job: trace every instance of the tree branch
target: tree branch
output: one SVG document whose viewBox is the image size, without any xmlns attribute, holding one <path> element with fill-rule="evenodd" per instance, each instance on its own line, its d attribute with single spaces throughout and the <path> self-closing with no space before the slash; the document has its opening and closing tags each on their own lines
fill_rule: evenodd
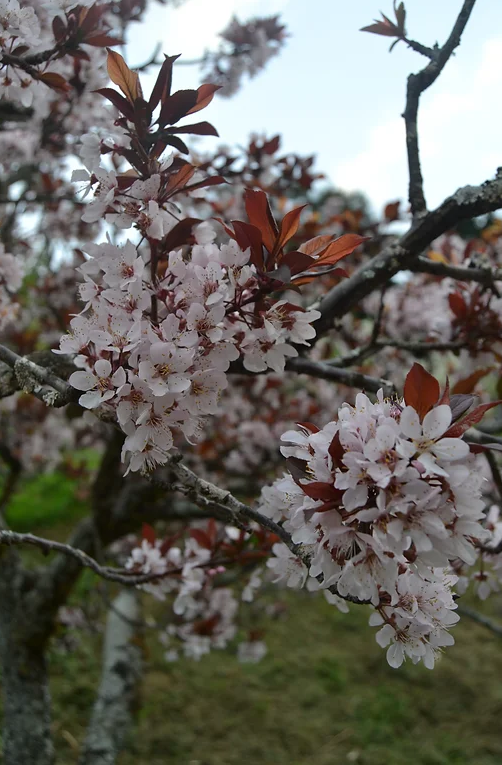
<svg viewBox="0 0 502 765">
<path fill-rule="evenodd" d="M 242 522 L 248 520 L 256 523 L 272 532 L 308 567 L 310 566 L 310 555 L 301 544 L 295 544 L 292 540 L 291 536 L 282 526 L 236 498 L 228 491 L 220 488 L 208 481 L 199 477 L 181 462 L 181 455 L 174 456 L 169 464 L 169 469 L 174 472 L 178 479 L 191 490 L 191 494 L 194 498 L 201 497 L 210 502 L 225 508 L 229 510 L 236 520 Z M 334 584 L 328 589 L 334 594 L 348 601 L 359 604 L 367 604 L 371 601 L 365 601 L 349 596 L 341 596 Z M 150 479 L 155 485 L 171 487 L 169 483 L 153 474 Z"/>
<path fill-rule="evenodd" d="M 502 269 L 461 267 L 431 260 L 426 257 L 418 257 L 410 269 L 414 273 L 427 273 L 441 277 L 449 277 L 458 281 L 471 281 L 478 282 L 492 289 L 498 295 L 497 281 L 502 281 Z"/>
<path fill-rule="evenodd" d="M 502 625 L 498 624 L 488 617 L 465 605 L 459 605 L 458 609 L 458 613 L 463 616 L 466 616 L 476 622 L 487 628 L 495 634 L 502 637 Z"/>
<path fill-rule="evenodd" d="M 352 370 L 343 369 L 336 365 L 321 361 L 317 361 L 302 357 L 287 360 L 286 369 L 290 371 L 294 371 L 300 374 L 307 374 L 311 376 L 336 382 L 350 387 L 354 387 L 374 393 L 376 393 L 381 389 L 383 389 L 385 397 L 395 395 L 397 391 L 393 383 L 382 378 L 377 378 Z"/>
<path fill-rule="evenodd" d="M 0 361 L 13 370 L 17 388 L 34 395 L 47 405 L 53 407 L 60 407 L 72 402 L 78 401 L 81 393 L 73 388 L 66 382 L 47 368 L 36 363 L 27 357 L 20 356 L 5 346 L 0 345 Z M 11 389 L 14 380 L 10 379 L 7 383 L 7 390 Z"/>
<path fill-rule="evenodd" d="M 85 552 L 66 543 L 62 543 L 28 533 L 20 533 L 8 530 L 0 530 L 0 545 L 29 545 L 37 547 L 46 555 L 51 552 L 59 552 L 76 560 L 81 567 L 88 568 L 104 579 L 128 586 L 142 584 L 159 578 L 159 574 L 135 574 L 126 570 L 103 566 Z"/>
<path fill-rule="evenodd" d="M 412 270 L 418 257 L 432 241 L 461 221 L 497 210 L 502 207 L 502 168 L 498 169 L 495 179 L 487 181 L 479 186 L 468 186 L 462 187 L 449 197 L 437 208 L 415 221 L 411 228 L 398 240 L 391 243 L 349 278 L 342 281 L 332 289 L 322 300 L 319 307 L 321 318 L 314 324 L 318 337 L 331 328 L 335 319 L 340 318 L 350 311 L 352 307 L 372 292 L 390 281 L 393 276 L 402 270 Z"/>
<path fill-rule="evenodd" d="M 412 214 L 414 219 L 426 213 L 427 208 L 423 188 L 423 180 L 420 163 L 418 137 L 417 120 L 420 95 L 435 82 L 455 49 L 460 44 L 461 36 L 469 19 L 476 0 L 464 0 L 463 5 L 450 35 L 445 44 L 431 57 L 430 52 L 421 45 L 419 52 L 431 58 L 429 64 L 422 70 L 416 74 L 410 74 L 408 78 L 406 104 L 403 115 L 405 122 L 409 177 L 409 198 Z M 411 41 L 407 41 L 416 51 L 419 46 Z"/>
</svg>

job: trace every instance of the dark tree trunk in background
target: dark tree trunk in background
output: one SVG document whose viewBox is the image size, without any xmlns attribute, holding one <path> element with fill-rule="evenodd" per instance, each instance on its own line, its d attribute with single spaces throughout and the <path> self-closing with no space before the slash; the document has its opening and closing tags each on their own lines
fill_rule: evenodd
<svg viewBox="0 0 502 765">
<path fill-rule="evenodd" d="M 51 719 L 51 705 L 45 656 L 46 640 L 37 629 L 23 596 L 33 586 L 34 580 L 33 574 L 23 569 L 19 556 L 15 550 L 7 548 L 0 552 L 0 657 L 2 668 L 2 687 L 4 700 L 3 743 L 5 765 L 53 765 L 54 755 L 50 729 Z"/>
<path fill-rule="evenodd" d="M 54 761 L 54 753 L 50 731 L 51 715 L 51 705 L 44 649 L 38 650 L 31 648 L 16 640 L 15 631 L 2 641 L 2 664 L 4 707 L 4 765 L 52 765 Z"/>
</svg>

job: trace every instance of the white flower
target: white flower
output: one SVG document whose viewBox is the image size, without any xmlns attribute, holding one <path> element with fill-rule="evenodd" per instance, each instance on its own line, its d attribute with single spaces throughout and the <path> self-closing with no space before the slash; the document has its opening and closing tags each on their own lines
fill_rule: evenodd
<svg viewBox="0 0 502 765">
<path fill-rule="evenodd" d="M 79 402 L 84 408 L 92 409 L 107 401 L 115 396 L 116 390 L 126 383 L 126 376 L 124 368 L 120 367 L 112 374 L 112 366 L 109 360 L 105 359 L 99 359 L 94 366 L 94 373 L 81 371 L 74 372 L 69 379 L 69 384 L 78 390 L 88 391 L 79 397 Z"/>
<path fill-rule="evenodd" d="M 437 460 L 448 462 L 464 458 L 469 454 L 469 448 L 467 443 L 457 438 L 440 438 L 448 429 L 451 423 L 452 415 L 451 408 L 447 405 L 439 405 L 426 414 L 421 425 L 417 412 L 410 406 L 406 406 L 401 414 L 400 423 L 401 430 L 410 441 L 400 439 L 396 449 L 401 456 L 410 458 L 417 452 L 417 458 L 429 473 L 447 475 L 444 469 L 438 464 Z"/>
</svg>

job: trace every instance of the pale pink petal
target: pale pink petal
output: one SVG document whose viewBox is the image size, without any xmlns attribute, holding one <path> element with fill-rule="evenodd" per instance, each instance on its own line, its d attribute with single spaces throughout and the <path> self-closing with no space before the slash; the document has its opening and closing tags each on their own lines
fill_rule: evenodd
<svg viewBox="0 0 502 765">
<path fill-rule="evenodd" d="M 97 379 L 95 375 L 89 372 L 78 371 L 73 373 L 70 377 L 68 381 L 70 385 L 78 390 L 88 391 L 94 387 L 97 383 Z"/>
<path fill-rule="evenodd" d="M 469 453 L 469 445 L 460 439 L 450 438 L 445 438 L 432 445 L 431 450 L 438 458 L 449 461 L 465 458 Z"/>
<path fill-rule="evenodd" d="M 80 396 L 79 401 L 80 405 L 88 409 L 92 409 L 98 407 L 102 401 L 102 397 L 99 391 L 90 391 Z"/>
<path fill-rule="evenodd" d="M 95 364 L 95 370 L 96 374 L 100 377 L 109 377 L 111 373 L 111 369 L 112 369 L 110 361 L 105 359 L 99 359 Z"/>
<path fill-rule="evenodd" d="M 451 422 L 452 414 L 450 406 L 446 405 L 441 405 L 428 412 L 423 421 L 423 434 L 425 438 L 433 440 L 439 438 L 448 428 Z"/>
<path fill-rule="evenodd" d="M 406 406 L 401 414 L 400 425 L 402 431 L 408 438 L 417 439 L 421 438 L 422 434 L 422 429 L 418 415 L 414 408 L 410 406 Z"/>
</svg>

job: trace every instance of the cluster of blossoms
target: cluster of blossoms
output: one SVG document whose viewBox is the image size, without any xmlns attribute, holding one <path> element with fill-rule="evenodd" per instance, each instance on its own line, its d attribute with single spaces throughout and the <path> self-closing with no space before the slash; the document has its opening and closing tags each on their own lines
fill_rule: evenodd
<svg viewBox="0 0 502 765">
<path fill-rule="evenodd" d="M 235 94 L 240 86 L 242 78 L 246 74 L 253 77 L 266 66 L 267 62 L 279 52 L 285 38 L 284 27 L 279 21 L 277 16 L 262 18 L 256 18 L 244 23 L 239 22 L 237 18 L 233 17 L 230 23 L 220 34 L 223 42 L 219 50 L 206 56 L 207 74 L 210 80 L 222 85 L 222 94 L 228 97 Z"/>
<path fill-rule="evenodd" d="M 152 528 L 144 526 L 142 542 L 132 549 L 125 565 L 131 573 L 151 575 L 153 580 L 138 586 L 160 600 L 172 599 L 173 620 L 159 638 L 167 649 L 165 656 L 168 661 L 175 661 L 179 656 L 178 646 L 181 646 L 184 656 L 197 660 L 214 649 L 223 649 L 236 637 L 238 630 L 237 622 L 239 602 L 232 590 L 218 582 L 218 577 L 226 572 L 228 564 L 241 563 L 248 566 L 254 555 L 246 549 L 251 537 L 235 528 L 218 524 L 210 520 L 206 528 L 196 527 L 191 529 L 188 537 L 181 541 L 179 536 L 156 539 Z M 265 645 L 250 632 L 248 640 L 240 641 L 238 648 L 239 660 L 246 662 L 258 661 L 266 652 Z M 254 569 L 242 591 L 241 600 L 247 602 L 253 601 L 256 590 L 261 586 L 260 570 Z M 262 532 L 257 531 L 260 541 L 268 549 L 271 543 Z"/>
<path fill-rule="evenodd" d="M 109 34 L 116 21 L 109 6 L 94 4 L 92 0 L 84 0 L 80 3 L 69 3 L 64 0 L 33 0 L 29 5 L 13 0 L 4 0 L 0 4 L 0 99 L 24 107 L 33 107 L 36 111 L 35 122 L 47 117 L 58 94 L 68 94 L 73 87 L 79 96 L 90 86 L 104 84 L 104 46 L 117 44 L 119 40 Z M 75 66 L 72 57 L 79 58 L 79 64 Z M 92 66 L 99 71 L 97 80 Z M 85 49 L 79 48 L 84 43 Z"/>
<path fill-rule="evenodd" d="M 227 385 L 227 372 L 231 364 L 240 358 L 246 371 L 263 372 L 269 369 L 282 374 L 287 359 L 299 355 L 294 345 L 307 345 L 316 334 L 312 324 L 321 314 L 273 296 L 282 284 L 269 273 L 297 226 L 301 209 L 289 212 L 280 231 L 274 220 L 276 242 L 262 244 L 261 229 L 234 221 L 237 234 L 226 228 L 232 239 L 220 245 L 215 243 L 217 235 L 209 223 L 178 222 L 179 209 L 171 202 L 174 192 L 192 193 L 206 184 L 206 179 L 187 185 L 196 168 L 178 159 L 152 160 L 148 169 L 136 160 L 146 178 L 135 180 L 132 174 L 118 176 L 100 165 L 101 155 L 111 149 L 96 136 L 85 136 L 82 152 L 87 169 L 74 172 L 74 181 L 86 180 L 96 193 L 82 216 L 88 223 L 104 219 L 121 229 L 135 228 L 143 237 L 138 245 L 128 240 L 123 246 L 109 242 L 82 247 L 89 257 L 78 269 L 85 280 L 79 290 L 85 309 L 71 321 L 71 332 L 60 340 L 60 353 L 76 354 L 75 364 L 83 370 L 73 373 L 68 382 L 83 393 L 79 404 L 92 410 L 103 404 L 113 408 L 125 434 L 124 459 L 129 455 L 129 470 L 145 470 L 166 462 L 173 443 L 172 428 L 180 430 L 188 440 L 197 440 L 203 416 L 216 413 L 220 394 Z M 297 273 L 315 259 L 300 253 L 288 254 L 291 273 Z M 254 195 L 249 203 L 252 214 L 265 209 L 266 197 Z M 244 242 L 238 234 L 245 225 L 257 232 Z M 119 56 L 110 54 L 109 68 L 126 65 Z M 207 101 L 206 89 L 213 86 L 201 86 L 192 98 Z M 125 149 L 116 143 L 111 150 L 120 155 Z M 174 96 L 165 96 L 162 114 Z M 126 150 L 126 156 L 136 162 L 133 150 Z M 159 76 L 167 76 L 169 60 Z M 269 248 L 264 259 L 262 246 Z M 129 104 L 122 109 L 129 115 Z M 322 263 L 330 261 L 328 252 Z"/>
<path fill-rule="evenodd" d="M 37 49 L 40 44 L 40 23 L 33 7 L 28 6 L 21 7 L 17 0 L 4 0 L 0 5 L 0 52 L 15 53 L 20 46 Z M 21 69 L 14 67 L 5 67 L 4 71 L 0 72 L 0 98 L 20 103 L 24 106 L 30 106 L 33 99 L 33 78 Z"/>
<path fill-rule="evenodd" d="M 456 590 L 459 594 L 464 594 L 471 584 L 473 592 L 482 600 L 486 600 L 492 593 L 500 592 L 502 581 L 502 522 L 500 518 L 500 507 L 492 504 L 486 516 L 485 528 L 490 532 L 490 539 L 478 552 L 478 558 L 474 566 L 468 567 L 459 560 L 454 561 L 452 566 L 458 578 Z"/>
<path fill-rule="evenodd" d="M 215 413 L 220 394 L 227 384 L 226 374 L 231 362 L 242 356 L 244 367 L 251 371 L 283 371 L 286 358 L 298 355 L 291 343 L 305 343 L 315 335 L 311 323 L 319 314 L 279 300 L 260 313 L 254 300 L 260 287 L 254 266 L 249 265 L 249 252 L 244 252 L 232 241 L 220 247 L 211 242 L 216 234 L 204 223 L 196 231 L 196 243 L 187 254 L 179 250 L 170 252 L 162 274 L 152 274 L 148 268 L 150 253 L 143 253 L 129 241 L 122 248 L 108 243 L 86 246 L 86 252 L 92 257 L 79 269 L 85 278 L 80 294 L 86 302 L 84 312 L 71 320 L 71 333 L 61 339 L 61 352 L 78 354 L 75 362 L 87 371 L 74 372 L 69 381 L 72 386 L 85 392 L 80 399 L 82 406 L 92 409 L 105 402 L 116 410 L 119 423 L 127 435 L 123 451 L 132 455 L 130 469 L 136 470 L 165 462 L 173 443 L 171 427 L 179 427 L 189 440 L 197 435 L 201 416 Z M 156 304 L 157 317 L 152 315 L 152 301 Z"/>
<path fill-rule="evenodd" d="M 229 385 L 214 417 L 207 421 L 202 439 L 189 450 L 185 450 L 185 459 L 195 473 L 219 485 L 224 486 L 240 496 L 255 496 L 256 486 L 268 483 L 281 467 L 282 458 L 277 447 L 282 433 L 292 428 L 296 422 L 310 421 L 320 425 L 336 413 L 343 400 L 342 394 L 337 395 L 332 383 L 321 379 L 299 378 L 295 373 L 285 373 L 280 376 L 272 372 L 266 375 L 260 375 L 253 379 L 243 375 L 232 375 L 229 379 Z"/>
<path fill-rule="evenodd" d="M 399 667 L 406 655 L 432 668 L 438 649 L 453 642 L 448 630 L 457 620 L 451 588 L 457 579 L 450 567 L 452 560 L 471 565 L 478 559 L 475 545 L 486 542 L 491 533 L 481 524 L 484 519 L 481 480 L 468 444 L 461 438 L 466 429 L 481 418 L 483 406 L 463 417 L 473 397 L 439 395 L 439 385 L 419 364 L 414 366 L 405 386 L 405 400 L 385 401 L 381 392 L 374 404 L 363 393 L 357 395 L 354 407 L 345 404 L 339 410 L 337 419 L 320 430 L 307 424 L 284 434 L 282 452 L 288 460 L 290 471 L 263 492 L 262 512 L 277 521 L 284 520 L 284 528 L 291 533 L 293 542 L 301 546 L 308 568 L 284 546 L 279 546 L 277 559 L 269 561 L 278 578 L 285 578 L 290 586 L 302 586 L 309 576 L 344 599 L 371 603 L 376 610 L 370 624 L 383 625 L 376 638 L 382 646 L 390 644 L 386 655 L 391 666 Z"/>
<path fill-rule="evenodd" d="M 21 286 L 23 277 L 23 271 L 22 266 L 17 258 L 5 251 L 4 247 L 0 242 L 0 329 L 2 329 L 12 321 L 16 317 L 18 309 L 18 304 L 12 301 L 12 295 L 16 293 Z"/>
</svg>

